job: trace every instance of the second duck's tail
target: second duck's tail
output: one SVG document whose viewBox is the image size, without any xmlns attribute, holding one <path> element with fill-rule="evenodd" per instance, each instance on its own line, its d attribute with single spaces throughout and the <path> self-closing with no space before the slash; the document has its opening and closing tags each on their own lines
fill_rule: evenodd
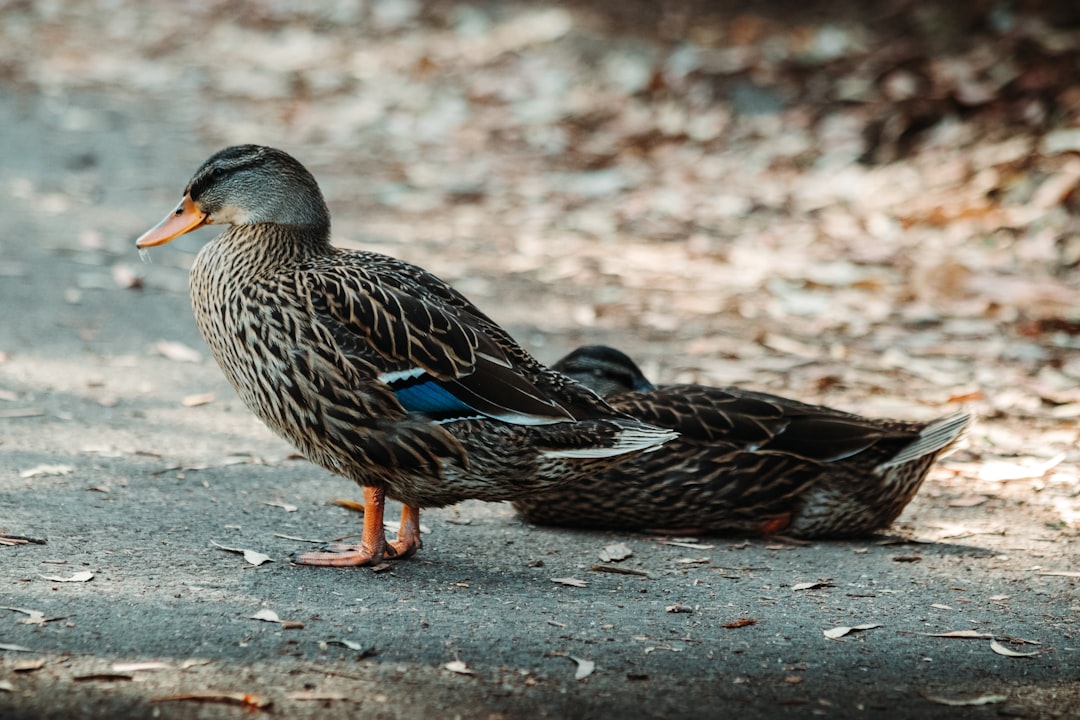
<svg viewBox="0 0 1080 720">
<path fill-rule="evenodd" d="M 876 471 L 880 473 L 889 469 L 897 467 L 930 455 L 937 457 L 955 445 L 970 427 L 973 418 L 969 412 L 959 412 L 930 422 L 912 443 L 902 449 L 893 457 L 877 466 Z"/>
</svg>

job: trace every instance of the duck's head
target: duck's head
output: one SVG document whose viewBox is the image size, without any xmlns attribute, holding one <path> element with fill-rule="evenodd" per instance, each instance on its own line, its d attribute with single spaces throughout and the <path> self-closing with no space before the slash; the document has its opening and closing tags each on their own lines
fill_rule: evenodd
<svg viewBox="0 0 1080 720">
<path fill-rule="evenodd" d="M 576 380 L 603 397 L 626 391 L 644 392 L 656 389 L 629 356 L 617 349 L 603 345 L 581 346 L 555 363 L 552 368 Z"/>
<path fill-rule="evenodd" d="M 329 230 L 329 214 L 321 193 L 312 174 L 289 154 L 273 148 L 253 145 L 227 147 L 213 155 L 200 166 L 186 187 L 179 206 L 135 242 L 139 249 L 160 245 L 206 224 L 250 225 L 273 224 L 300 227 L 325 237 Z"/>
</svg>

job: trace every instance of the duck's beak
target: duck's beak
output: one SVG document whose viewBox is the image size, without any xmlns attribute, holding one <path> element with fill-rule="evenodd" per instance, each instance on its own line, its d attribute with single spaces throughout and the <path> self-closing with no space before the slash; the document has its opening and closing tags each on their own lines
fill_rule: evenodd
<svg viewBox="0 0 1080 720">
<path fill-rule="evenodd" d="M 141 249 L 159 245 L 166 243 L 209 222 L 209 216 L 198 208 L 192 200 L 189 194 L 185 194 L 177 209 L 165 217 L 162 221 L 142 235 L 136 242 L 136 247 Z"/>
</svg>

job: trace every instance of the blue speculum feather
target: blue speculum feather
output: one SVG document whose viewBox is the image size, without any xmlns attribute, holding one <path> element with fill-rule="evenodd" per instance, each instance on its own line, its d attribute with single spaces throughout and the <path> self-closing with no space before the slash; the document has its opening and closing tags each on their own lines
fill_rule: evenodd
<svg viewBox="0 0 1080 720">
<path fill-rule="evenodd" d="M 483 415 L 456 397 L 435 381 L 429 381 L 393 387 L 394 394 L 407 412 L 426 415 L 438 420 L 462 419 L 483 417 Z"/>
</svg>

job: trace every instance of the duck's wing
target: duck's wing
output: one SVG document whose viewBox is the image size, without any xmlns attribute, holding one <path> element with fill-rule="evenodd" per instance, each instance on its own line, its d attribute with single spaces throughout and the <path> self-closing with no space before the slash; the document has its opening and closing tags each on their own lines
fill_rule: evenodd
<svg viewBox="0 0 1080 720">
<path fill-rule="evenodd" d="M 631 392 L 607 398 L 612 405 L 645 422 L 677 431 L 686 439 L 741 451 L 788 454 L 812 462 L 833 462 L 849 458 L 885 441 L 893 450 L 916 438 L 921 425 L 875 421 L 828 408 L 806 404 L 771 395 L 737 389 L 690 385 L 673 385 L 642 393 Z"/>
<path fill-rule="evenodd" d="M 490 337 L 484 316 L 465 312 L 425 290 L 416 293 L 402 283 L 387 282 L 385 277 L 361 267 L 340 264 L 302 269 L 296 276 L 299 294 L 305 299 L 314 320 L 327 329 L 348 360 L 367 366 L 365 374 L 370 375 L 373 364 L 376 378 L 388 385 L 406 412 L 422 414 L 441 422 L 465 419 L 492 418 L 515 424 L 536 425 L 575 420 L 573 410 L 537 386 L 515 363 L 516 345 L 502 337 Z"/>
<path fill-rule="evenodd" d="M 604 417 L 608 418 L 617 413 L 592 386 L 566 375 L 539 362 L 500 326 L 454 287 L 421 267 L 402 262 L 394 258 L 376 253 L 365 252 L 351 255 L 351 259 L 362 258 L 365 267 L 373 268 L 384 285 L 421 298 L 425 301 L 446 309 L 462 319 L 480 334 L 492 340 L 513 364 L 517 372 L 523 375 L 548 397 L 554 398 L 577 419 Z"/>
</svg>

